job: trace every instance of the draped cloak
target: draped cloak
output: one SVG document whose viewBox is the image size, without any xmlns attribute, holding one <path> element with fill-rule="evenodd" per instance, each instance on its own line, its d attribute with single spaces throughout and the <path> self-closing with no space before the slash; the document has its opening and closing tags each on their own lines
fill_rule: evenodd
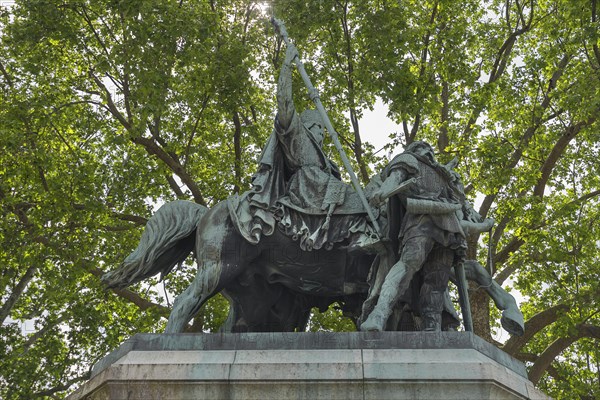
<svg viewBox="0 0 600 400">
<path fill-rule="evenodd" d="M 252 188 L 240 196 L 234 195 L 228 199 L 230 214 L 241 234 L 251 243 L 258 244 L 262 235 L 271 235 L 277 226 L 284 234 L 298 241 L 302 250 L 308 250 L 324 248 L 329 249 L 335 244 L 346 240 L 356 233 L 373 231 L 367 221 L 366 213 L 356 191 L 349 185 L 341 181 L 338 167 L 328 159 L 317 141 L 295 113 L 289 127 L 285 130 L 275 118 L 275 127 L 267 142 L 260 159 L 257 173 L 253 177 Z"/>
</svg>

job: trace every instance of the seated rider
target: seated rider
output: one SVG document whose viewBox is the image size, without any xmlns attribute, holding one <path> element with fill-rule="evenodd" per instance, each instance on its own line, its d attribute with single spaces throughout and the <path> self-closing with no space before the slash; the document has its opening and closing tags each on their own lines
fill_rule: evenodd
<svg viewBox="0 0 600 400">
<path fill-rule="evenodd" d="M 324 124 L 318 110 L 306 110 L 299 116 L 295 108 L 292 93 L 292 64 L 298 53 L 294 45 L 289 43 L 278 81 L 277 97 L 278 109 L 274 124 L 274 130 L 267 142 L 259 163 L 259 168 L 253 179 L 253 188 L 236 201 L 230 199 L 230 213 L 243 236 L 252 243 L 258 243 L 263 235 L 271 235 L 277 222 L 285 234 L 299 241 L 303 250 L 327 248 L 345 240 L 356 241 L 359 236 L 374 230 L 367 224 L 366 213 L 354 188 L 340 180 L 340 174 L 334 163 L 328 159 L 322 148 L 324 137 Z"/>
</svg>

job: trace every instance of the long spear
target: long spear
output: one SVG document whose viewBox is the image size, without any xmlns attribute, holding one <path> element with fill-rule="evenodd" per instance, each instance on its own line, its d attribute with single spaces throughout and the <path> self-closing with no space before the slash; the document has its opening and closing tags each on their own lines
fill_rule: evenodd
<svg viewBox="0 0 600 400">
<path fill-rule="evenodd" d="M 338 135 L 333 127 L 329 118 L 320 100 L 317 89 L 313 86 L 301 60 L 299 56 L 295 58 L 296 66 L 303 80 L 307 87 L 310 98 L 314 101 L 315 105 L 321 116 L 327 130 L 330 134 L 333 142 L 351 179 L 353 185 L 358 194 L 361 201 L 368 215 L 370 220 L 378 235 L 380 235 L 381 231 L 371 209 L 361 186 L 345 153 L 339 140 Z M 282 21 L 272 17 L 271 21 L 277 31 L 287 46 L 291 43 L 284 25 Z"/>
</svg>

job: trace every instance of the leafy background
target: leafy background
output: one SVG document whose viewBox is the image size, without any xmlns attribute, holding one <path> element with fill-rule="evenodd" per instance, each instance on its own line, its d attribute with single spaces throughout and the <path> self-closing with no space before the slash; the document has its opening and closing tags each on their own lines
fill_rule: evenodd
<svg viewBox="0 0 600 400">
<path fill-rule="evenodd" d="M 0 3 L 0 332 L 0 398 L 62 398 L 88 377 L 90 366 L 134 332 L 161 332 L 173 298 L 164 293 L 179 293 L 195 273 L 190 263 L 163 284 L 154 283 L 108 292 L 99 281 L 100 274 L 117 266 L 136 245 L 143 226 L 158 204 L 180 198 L 211 206 L 234 192 L 247 190 L 262 145 L 270 132 L 274 110 L 274 84 L 284 48 L 267 21 L 273 13 L 285 21 L 363 183 L 386 161 L 362 135 L 361 117 L 380 98 L 401 130 L 390 133 L 389 148 L 424 139 L 435 145 L 441 162 L 457 157 L 470 198 L 478 203 L 480 215 L 496 218 L 492 256 L 495 280 L 522 293 L 527 335 L 495 344 L 528 364 L 531 381 L 555 398 L 600 398 L 599 305 L 599 142 L 600 81 L 599 14 L 597 0 L 439 0 L 405 1 L 371 0 L 245 1 L 26 0 Z M 492 343 L 497 319 L 486 295 L 473 286 L 471 294 L 476 333 Z M 226 301 L 216 297 L 195 319 L 191 331 L 215 331 L 227 313 Z M 352 328 L 334 308 L 311 319 L 312 330 L 347 330 Z M 486 262 L 487 237 L 472 237 L 470 257 Z M 298 108 L 309 104 L 299 79 L 296 85 Z"/>
</svg>

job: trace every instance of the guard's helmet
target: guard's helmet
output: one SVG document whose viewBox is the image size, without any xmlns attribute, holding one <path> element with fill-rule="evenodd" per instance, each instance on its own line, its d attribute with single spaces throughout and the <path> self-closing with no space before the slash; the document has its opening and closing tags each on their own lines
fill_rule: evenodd
<svg viewBox="0 0 600 400">
<path fill-rule="evenodd" d="M 423 154 L 429 158 L 430 158 L 432 162 L 434 159 L 434 150 L 430 144 L 426 142 L 422 141 L 414 141 L 408 146 L 407 146 L 405 150 L 406 152 L 417 153 Z"/>
</svg>

